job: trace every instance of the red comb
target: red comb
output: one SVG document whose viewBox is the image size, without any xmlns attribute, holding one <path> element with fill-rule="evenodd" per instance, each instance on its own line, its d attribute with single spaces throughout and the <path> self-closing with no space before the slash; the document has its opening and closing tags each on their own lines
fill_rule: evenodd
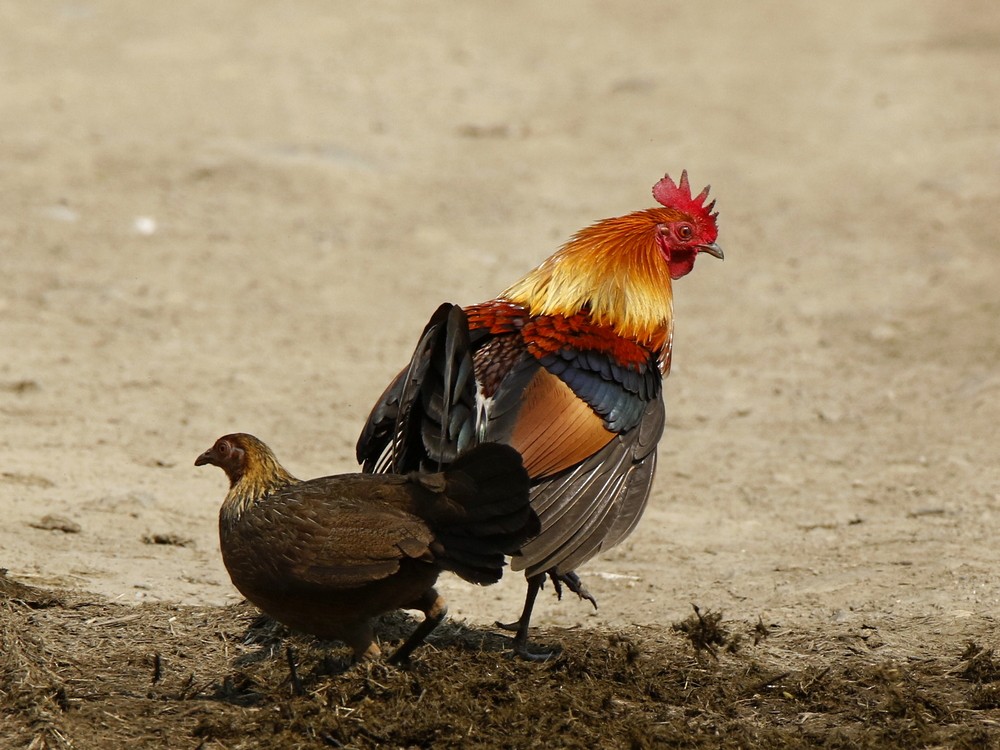
<svg viewBox="0 0 1000 750">
<path fill-rule="evenodd" d="M 714 200 L 705 207 L 704 202 L 708 196 L 710 186 L 706 186 L 697 197 L 692 197 L 687 172 L 683 169 L 679 185 L 668 174 L 653 186 L 652 192 L 653 196 L 659 203 L 668 208 L 672 208 L 690 214 L 702 214 L 713 219 L 718 215 L 710 213 L 715 204 Z"/>
</svg>

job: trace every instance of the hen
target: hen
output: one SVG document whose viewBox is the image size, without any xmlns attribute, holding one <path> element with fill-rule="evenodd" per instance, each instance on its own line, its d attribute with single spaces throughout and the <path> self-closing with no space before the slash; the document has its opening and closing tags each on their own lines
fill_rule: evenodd
<svg viewBox="0 0 1000 750">
<path fill-rule="evenodd" d="M 534 600 L 547 574 L 560 594 L 562 584 L 597 605 L 573 571 L 598 553 L 619 543 L 636 527 L 648 499 L 665 419 L 661 380 L 670 369 L 674 325 L 672 282 L 690 272 L 702 251 L 721 259 L 714 201 L 706 205 L 708 187 L 693 198 L 685 170 L 677 184 L 667 175 L 652 188 L 659 206 L 598 222 L 580 231 L 550 257 L 494 299 L 466 308 L 476 390 L 474 406 L 454 412 L 449 431 L 459 449 L 487 440 L 516 447 L 531 478 L 531 505 L 541 520 L 541 532 L 521 547 L 511 566 L 526 573 L 528 589 L 523 612 L 516 624 L 515 649 L 528 659 L 527 637 Z M 419 379 L 420 365 L 412 361 L 377 400 L 357 444 L 357 455 L 365 473 L 393 469 L 390 458 L 401 445 L 421 446 L 427 439 L 411 429 L 406 435 L 395 428 L 398 412 Z"/>
<path fill-rule="evenodd" d="M 228 475 L 231 486 L 220 511 L 220 537 L 223 560 L 237 589 L 266 614 L 294 629 L 347 643 L 357 660 L 379 655 L 369 619 L 396 608 L 421 610 L 426 617 L 390 660 L 404 661 L 446 615 L 446 605 L 433 586 L 441 570 L 451 570 L 469 582 L 486 585 L 500 580 L 506 554 L 514 552 L 536 527 L 528 505 L 528 479 L 517 452 L 508 446 L 486 443 L 457 458 L 445 472 L 377 475 L 351 474 L 301 481 L 288 474 L 265 444 L 249 434 L 231 434 L 218 439 L 195 463 L 219 465 Z"/>
<path fill-rule="evenodd" d="M 487 442 L 457 456 L 457 442 L 449 437 L 450 420 L 465 421 L 474 395 L 466 318 L 460 309 L 446 304 L 439 309 L 421 338 L 413 358 L 415 378 L 402 395 L 393 430 L 405 435 L 416 429 L 429 438 L 427 447 L 412 441 L 392 452 L 397 466 L 410 465 L 405 473 L 340 475 L 300 481 L 287 472 L 264 443 L 249 434 L 227 434 L 196 459 L 195 465 L 213 464 L 225 470 L 231 485 L 220 511 L 219 527 L 223 560 L 236 588 L 269 616 L 297 630 L 347 642 L 357 660 L 380 654 L 369 619 L 397 607 L 423 611 L 425 619 L 391 658 L 395 662 L 405 660 L 446 615 L 445 602 L 433 587 L 441 570 L 453 571 L 467 581 L 485 585 L 499 581 L 506 559 L 539 530 L 538 518 L 529 506 L 528 477 L 516 449 Z"/>
</svg>

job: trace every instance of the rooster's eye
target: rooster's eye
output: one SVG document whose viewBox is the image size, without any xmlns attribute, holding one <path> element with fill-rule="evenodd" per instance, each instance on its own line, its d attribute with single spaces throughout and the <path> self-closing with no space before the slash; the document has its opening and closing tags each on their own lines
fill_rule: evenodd
<svg viewBox="0 0 1000 750">
<path fill-rule="evenodd" d="M 677 227 L 676 232 L 679 239 L 686 241 L 691 239 L 693 236 L 693 230 L 691 226 L 687 224 L 679 224 Z"/>
</svg>

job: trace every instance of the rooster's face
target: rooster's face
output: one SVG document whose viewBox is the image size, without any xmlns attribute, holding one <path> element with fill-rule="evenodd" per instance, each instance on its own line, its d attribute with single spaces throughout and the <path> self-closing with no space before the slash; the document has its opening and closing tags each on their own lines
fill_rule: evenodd
<svg viewBox="0 0 1000 750">
<path fill-rule="evenodd" d="M 720 260 L 724 257 L 722 249 L 714 242 L 717 234 L 714 224 L 705 225 L 693 220 L 677 220 L 658 224 L 656 240 L 669 267 L 671 279 L 677 279 L 691 272 L 698 252 L 707 252 Z"/>
<path fill-rule="evenodd" d="M 657 242 L 668 264 L 671 278 L 678 279 L 691 271 L 698 252 L 706 252 L 722 260 L 723 252 L 715 242 L 718 235 L 717 212 L 713 212 L 715 201 L 705 204 L 709 191 L 707 186 L 697 197 L 692 197 L 686 170 L 683 170 L 679 184 L 675 182 L 667 175 L 653 187 L 653 196 L 661 205 L 675 213 L 676 217 L 657 224 Z"/>
</svg>

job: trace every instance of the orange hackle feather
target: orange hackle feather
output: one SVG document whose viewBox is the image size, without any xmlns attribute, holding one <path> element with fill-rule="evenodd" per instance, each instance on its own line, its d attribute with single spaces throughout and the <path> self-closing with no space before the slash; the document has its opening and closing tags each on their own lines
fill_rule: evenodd
<svg viewBox="0 0 1000 750">
<path fill-rule="evenodd" d="M 684 219 L 683 213 L 669 208 L 653 208 L 598 222 L 580 231 L 544 262 L 501 293 L 499 298 L 524 306 L 532 316 L 572 316 L 586 310 L 592 324 L 613 329 L 619 337 L 641 344 L 654 353 L 661 353 L 669 343 L 673 326 L 672 284 L 669 269 L 655 238 L 658 224 Z"/>
<path fill-rule="evenodd" d="M 673 308 L 671 268 L 658 239 L 661 226 L 675 222 L 691 222 L 702 243 L 713 243 L 717 236 L 717 213 L 712 212 L 715 202 L 705 205 L 710 187 L 693 197 L 685 169 L 678 184 L 667 174 L 652 187 L 653 197 L 663 206 L 600 221 L 581 230 L 550 257 L 500 294 L 499 301 L 509 301 L 526 308 L 530 317 L 587 315 L 587 325 L 610 328 L 619 339 L 641 345 L 657 356 L 664 375 L 668 371 L 673 332 Z M 620 362 L 628 362 L 628 351 L 616 352 Z"/>
</svg>

